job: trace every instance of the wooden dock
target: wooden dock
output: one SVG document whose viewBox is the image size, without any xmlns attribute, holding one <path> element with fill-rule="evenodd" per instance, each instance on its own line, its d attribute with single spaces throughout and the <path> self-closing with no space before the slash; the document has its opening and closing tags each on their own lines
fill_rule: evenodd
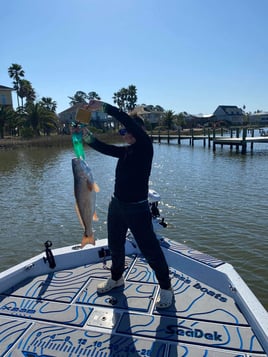
<svg viewBox="0 0 268 357">
<path fill-rule="evenodd" d="M 212 145 L 214 151 L 216 151 L 216 145 L 229 146 L 231 150 L 235 147 L 237 152 L 241 147 L 241 153 L 244 154 L 247 152 L 247 144 L 250 144 L 251 151 L 253 151 L 253 143 L 268 143 L 268 136 L 262 136 L 254 137 L 254 130 L 250 130 L 246 128 L 240 129 L 231 129 L 229 133 L 230 136 L 224 135 L 223 129 L 220 134 L 221 135 L 217 135 L 215 130 L 208 130 L 202 134 L 198 133 L 197 135 L 192 129 L 189 134 L 185 135 L 180 132 L 179 130 L 177 134 L 171 133 L 167 133 L 163 134 L 159 132 L 158 134 L 151 134 L 150 136 L 154 142 L 158 141 L 160 144 L 162 140 L 167 141 L 168 145 L 172 141 L 176 140 L 179 146 L 183 140 L 188 140 L 190 145 L 194 147 L 194 142 L 197 140 L 202 140 L 204 148 L 208 144 L 209 149 Z M 239 136 L 240 130 L 242 132 L 242 136 L 243 137 Z M 247 136 L 247 132 L 251 134 L 251 136 Z"/>
<path fill-rule="evenodd" d="M 237 151 L 239 151 L 239 147 L 241 147 L 241 151 L 243 154 L 246 153 L 247 149 L 247 144 L 250 143 L 250 147 L 252 152 L 253 150 L 253 144 L 256 143 L 268 143 L 268 137 L 262 136 L 258 137 L 235 138 L 215 137 L 213 140 L 213 151 L 217 150 L 216 149 L 216 145 L 218 144 L 222 146 L 225 145 L 229 145 L 231 150 L 233 146 L 235 146 Z"/>
</svg>

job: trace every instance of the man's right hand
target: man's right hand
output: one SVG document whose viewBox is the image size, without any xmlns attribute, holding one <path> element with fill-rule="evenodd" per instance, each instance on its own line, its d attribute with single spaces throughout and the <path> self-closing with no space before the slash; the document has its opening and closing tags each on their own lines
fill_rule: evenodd
<svg viewBox="0 0 268 357">
<path fill-rule="evenodd" d="M 95 137 L 92 132 L 90 132 L 85 126 L 82 130 L 82 137 L 84 142 L 88 144 L 90 144 L 95 141 Z"/>
</svg>

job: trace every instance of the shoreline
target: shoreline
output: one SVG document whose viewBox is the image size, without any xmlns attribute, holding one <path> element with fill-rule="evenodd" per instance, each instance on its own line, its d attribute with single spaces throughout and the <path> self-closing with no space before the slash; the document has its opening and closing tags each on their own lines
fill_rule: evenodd
<svg viewBox="0 0 268 357">
<path fill-rule="evenodd" d="M 4 139 L 0 139 L 0 150 L 14 150 L 22 148 L 27 148 L 50 147 L 72 147 L 72 139 L 71 135 L 53 135 L 51 136 L 43 136 L 35 138 L 29 139 L 24 139 L 20 137 L 5 137 Z M 112 143 L 116 143 L 120 140 L 120 135 L 113 133 L 106 134 L 108 133 L 97 133 L 96 137 L 104 141 Z"/>
<path fill-rule="evenodd" d="M 16 149 L 21 148 L 31 147 L 58 146 L 63 146 L 70 145 L 72 144 L 71 137 L 68 135 L 59 135 L 57 136 L 44 136 L 36 138 L 28 139 L 23 139 L 20 137 L 5 137 L 4 139 L 0 139 L 0 150 Z"/>
<path fill-rule="evenodd" d="M 11 150 L 20 148 L 35 147 L 56 147 L 67 146 L 72 145 L 72 140 L 71 135 L 51 135 L 49 136 L 42 136 L 29 139 L 25 139 L 21 137 L 17 137 L 7 136 L 0 140 L 0 150 Z M 113 132 L 114 133 L 108 132 L 110 133 L 95 133 L 96 137 L 100 139 L 105 141 L 107 140 L 111 142 L 115 142 L 120 141 L 120 137 L 117 133 Z M 203 131 L 199 129 L 194 129 L 195 134 L 199 134 Z M 183 133 L 185 134 L 190 133 L 190 129 L 184 129 Z M 151 132 L 148 132 L 149 137 L 150 136 Z M 163 134 L 166 132 L 160 132 Z M 172 134 L 172 131 L 169 132 Z"/>
</svg>

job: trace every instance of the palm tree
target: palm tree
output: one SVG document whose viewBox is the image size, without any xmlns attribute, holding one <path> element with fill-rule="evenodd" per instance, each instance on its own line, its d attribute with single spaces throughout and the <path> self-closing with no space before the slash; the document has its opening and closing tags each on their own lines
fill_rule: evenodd
<svg viewBox="0 0 268 357">
<path fill-rule="evenodd" d="M 118 106 L 121 110 L 120 104 L 119 106 L 120 96 L 119 92 L 115 92 L 112 98 L 114 103 L 114 104 L 118 105 Z"/>
<path fill-rule="evenodd" d="M 17 112 L 14 111 L 11 107 L 5 106 L 0 106 L 0 139 L 4 138 L 5 131 L 9 132 L 12 136 L 15 132 L 19 125 L 20 117 Z"/>
<path fill-rule="evenodd" d="M 180 113 L 176 115 L 176 122 L 177 126 L 183 128 L 185 125 L 185 118 L 187 115 L 187 113 L 185 112 L 180 112 Z"/>
<path fill-rule="evenodd" d="M 127 88 L 123 88 L 119 90 L 120 91 L 114 93 L 113 100 L 114 102 L 121 110 L 126 111 L 131 111 L 135 108 L 137 99 L 137 91 L 136 86 L 132 85 L 131 85 Z"/>
<path fill-rule="evenodd" d="M 119 92 L 114 93 L 113 100 L 114 102 L 121 110 L 126 111 L 126 103 L 128 94 L 128 90 L 125 88 L 123 88 L 118 91 Z"/>
<path fill-rule="evenodd" d="M 47 135 L 49 135 L 52 129 L 57 129 L 57 119 L 56 114 L 44 108 L 42 104 L 39 102 L 35 103 L 28 103 L 26 106 L 24 115 L 25 119 L 25 127 L 32 128 L 34 136 L 40 136 L 41 132 L 41 129 Z"/>
<path fill-rule="evenodd" d="M 128 88 L 127 101 L 126 108 L 128 111 L 132 111 L 135 108 L 137 100 L 137 90 L 135 85 L 130 85 Z"/>
<path fill-rule="evenodd" d="M 163 122 L 163 124 L 170 130 L 172 127 L 174 123 L 175 115 L 174 116 L 174 112 L 175 111 L 169 110 L 164 113 Z"/>
<path fill-rule="evenodd" d="M 92 91 L 88 93 L 88 99 L 91 100 L 93 99 L 94 101 L 94 99 L 99 100 L 101 100 L 101 97 L 94 91 Z"/>
<path fill-rule="evenodd" d="M 16 90 L 17 94 L 17 98 L 18 108 L 19 106 L 19 93 L 18 95 L 20 81 L 23 76 L 24 78 L 24 70 L 23 70 L 21 65 L 17 64 L 13 64 L 8 68 L 8 72 L 11 79 L 12 77 L 13 81 L 14 89 Z"/>
<path fill-rule="evenodd" d="M 15 135 L 19 135 L 20 131 L 20 129 L 22 126 L 24 122 L 23 118 L 19 114 L 18 112 L 11 109 L 9 114 L 6 126 L 6 129 L 9 134 L 13 136 Z"/>
<path fill-rule="evenodd" d="M 48 135 L 48 136 L 54 131 L 58 131 L 59 127 L 59 120 L 55 113 L 48 111 L 47 109 L 42 118 L 41 127 L 43 131 L 44 135 Z"/>
<path fill-rule="evenodd" d="M 56 101 L 53 101 L 51 97 L 42 97 L 41 101 L 40 102 L 40 103 L 45 109 L 54 113 L 56 112 L 57 105 Z"/>
<path fill-rule="evenodd" d="M 67 97 L 72 100 L 71 101 L 69 104 L 72 106 L 76 105 L 74 104 L 82 103 L 86 103 L 88 97 L 86 93 L 82 91 L 77 91 L 73 97 Z"/>
<path fill-rule="evenodd" d="M 8 107 L 4 106 L 0 106 L 0 139 L 3 139 L 4 137 L 4 131 L 5 125 L 7 121 L 8 115 Z"/>
<path fill-rule="evenodd" d="M 34 101 L 36 98 L 35 90 L 34 90 L 30 81 L 23 79 L 24 80 L 19 80 L 19 87 L 18 94 L 21 99 L 22 106 L 23 108 L 23 98 L 26 98 L 26 102 L 34 102 Z"/>
</svg>

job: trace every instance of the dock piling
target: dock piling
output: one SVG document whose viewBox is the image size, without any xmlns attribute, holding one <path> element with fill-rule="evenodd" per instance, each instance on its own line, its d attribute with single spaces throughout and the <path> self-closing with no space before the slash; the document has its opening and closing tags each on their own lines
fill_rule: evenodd
<svg viewBox="0 0 268 357">
<path fill-rule="evenodd" d="M 245 128 L 243 128 L 242 144 L 242 154 L 246 154 L 247 148 L 246 135 L 247 137 L 247 129 Z"/>
</svg>

